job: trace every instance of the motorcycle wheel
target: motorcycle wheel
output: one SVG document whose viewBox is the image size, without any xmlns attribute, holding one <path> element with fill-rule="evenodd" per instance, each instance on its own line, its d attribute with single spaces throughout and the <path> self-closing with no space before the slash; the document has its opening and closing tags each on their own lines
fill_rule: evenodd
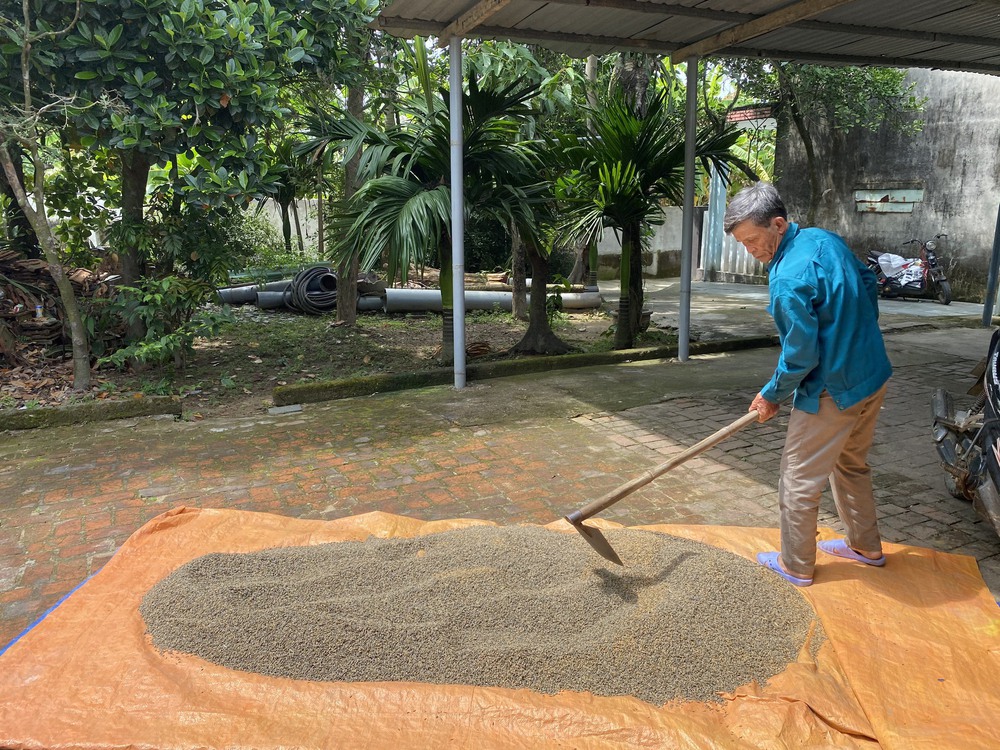
<svg viewBox="0 0 1000 750">
<path fill-rule="evenodd" d="M 973 501 L 973 494 L 965 488 L 964 482 L 961 482 L 955 477 L 950 474 L 945 473 L 944 478 L 945 487 L 951 496 L 956 499 L 967 501 Z"/>
<path fill-rule="evenodd" d="M 937 298 L 940 303 L 944 305 L 949 305 L 952 300 L 950 285 L 947 281 L 942 281 L 938 283 Z"/>
</svg>

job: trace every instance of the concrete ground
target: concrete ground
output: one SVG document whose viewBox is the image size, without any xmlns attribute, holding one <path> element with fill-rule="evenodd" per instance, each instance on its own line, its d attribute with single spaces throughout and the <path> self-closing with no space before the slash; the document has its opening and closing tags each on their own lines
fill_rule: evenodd
<svg viewBox="0 0 1000 750">
<path fill-rule="evenodd" d="M 301 412 L 192 422 L 147 418 L 0 434 L 0 647 L 87 576 L 99 569 L 129 535 L 158 513 L 180 505 L 261 511 L 322 520 L 378 510 L 427 518 L 475 517 L 505 523 L 554 521 L 739 417 L 774 368 L 776 347 L 694 357 L 687 362 L 653 361 L 527 375 L 474 383 L 462 391 L 440 387 L 304 406 Z M 1000 539 L 965 502 L 951 498 L 945 490 L 930 433 L 930 395 L 939 386 L 963 395 L 972 382 L 970 371 L 985 354 L 991 331 L 978 326 L 980 306 L 886 301 L 881 318 L 895 370 L 871 455 L 884 538 L 976 557 L 994 595 L 1000 595 Z M 778 465 L 788 411 L 768 423 L 754 425 L 618 503 L 602 516 L 626 524 L 663 523 L 775 526 Z M 692 292 L 692 334 L 701 338 L 772 333 L 763 288 L 697 283 Z M 671 279 L 646 284 L 655 326 L 676 324 L 678 283 Z M 821 524 L 840 528 L 828 495 L 822 503 Z"/>
</svg>

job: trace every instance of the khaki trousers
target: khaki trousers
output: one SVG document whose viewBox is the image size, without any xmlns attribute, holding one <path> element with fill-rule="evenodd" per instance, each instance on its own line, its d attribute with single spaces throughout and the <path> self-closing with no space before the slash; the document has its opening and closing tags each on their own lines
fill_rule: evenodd
<svg viewBox="0 0 1000 750">
<path fill-rule="evenodd" d="M 816 542 L 820 496 L 829 480 L 838 515 L 845 526 L 848 546 L 875 557 L 882 553 L 871 480 L 871 470 L 867 460 L 886 389 L 885 384 L 878 392 L 848 409 L 840 410 L 826 391 L 821 395 L 818 413 L 812 414 L 792 408 L 782 459 L 779 498 L 781 542 L 781 560 L 786 570 L 796 577 L 812 578 L 817 553 Z"/>
</svg>

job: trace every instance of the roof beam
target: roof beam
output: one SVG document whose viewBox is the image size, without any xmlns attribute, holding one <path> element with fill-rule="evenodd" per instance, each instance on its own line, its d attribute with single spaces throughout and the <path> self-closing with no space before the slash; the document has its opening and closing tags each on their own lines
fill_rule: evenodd
<svg viewBox="0 0 1000 750">
<path fill-rule="evenodd" d="M 754 20 L 760 16 L 753 14 L 663 3 L 658 3 L 641 0 L 546 0 L 553 4 L 582 6 L 596 8 L 604 8 L 656 15 L 664 17 L 676 16 L 697 18 L 727 22 L 739 23 Z"/>
<path fill-rule="evenodd" d="M 672 16 L 690 17 L 744 25 L 767 17 L 758 15 L 636 0 L 547 0 L 550 4 L 613 9 L 659 16 L 665 18 Z M 874 36 L 940 43 L 964 44 L 996 48 L 999 42 L 993 38 L 967 35 L 885 27 L 870 27 L 821 21 L 802 20 L 788 24 L 788 27 L 866 37 Z M 513 0 L 483 0 L 461 16 L 445 26 L 435 25 L 430 33 L 438 37 L 440 46 L 446 46 L 452 35 L 464 36 L 508 5 Z M 668 51 L 674 45 L 654 43 L 650 45 L 644 43 L 631 45 L 636 49 L 654 49 Z M 986 4 L 1000 5 L 1000 0 L 977 0 Z M 387 19 L 380 16 L 379 21 L 384 23 Z"/>
<path fill-rule="evenodd" d="M 658 3 L 639 0 L 546 0 L 549 4 L 611 9 L 660 16 L 665 19 L 674 16 L 698 18 L 718 22 L 741 24 L 762 18 L 761 15 Z M 788 24 L 790 28 L 864 36 L 872 36 L 944 43 L 966 44 L 991 47 L 997 47 L 1000 43 L 994 38 L 877 26 L 864 26 L 822 21 L 803 20 Z M 978 0 L 995 4 L 1000 4 L 1000 0 Z"/>
<path fill-rule="evenodd" d="M 765 58 L 779 60 L 809 62 L 849 66 L 862 66 L 866 65 L 895 68 L 917 68 L 988 73 L 996 75 L 1000 73 L 1000 63 L 982 63 L 974 61 L 956 61 L 942 60 L 937 62 L 923 58 L 876 56 L 841 55 L 830 53 L 806 52 L 794 52 L 783 50 L 766 50 L 734 47 L 719 51 L 720 55 L 749 58 Z"/>
<path fill-rule="evenodd" d="M 483 23 L 512 2 L 512 0 L 480 0 L 475 5 L 452 21 L 441 31 L 438 45 L 442 47 L 447 46 L 452 37 L 465 37 L 469 32 Z"/>
<path fill-rule="evenodd" d="M 904 39 L 942 43 L 949 43 L 996 47 L 1000 46 L 1000 40 L 994 38 L 926 31 L 883 27 L 867 27 L 848 24 L 834 23 L 819 21 L 804 21 L 790 25 L 794 28 L 799 28 L 808 30 L 849 34 L 868 37 L 872 36 Z"/>
<path fill-rule="evenodd" d="M 675 46 L 671 43 L 650 39 L 625 39 L 613 36 L 583 35 L 564 32 L 553 32 L 531 29 L 479 26 L 476 30 L 477 37 L 508 40 L 529 43 L 558 42 L 577 45 L 618 49 L 626 48 L 666 54 Z M 370 25 L 391 34 L 399 36 L 426 35 L 441 36 L 446 27 L 443 23 L 426 20 L 380 16 Z"/>
<path fill-rule="evenodd" d="M 941 61 L 938 65 L 928 60 L 902 57 L 861 56 L 779 50 L 757 50 L 748 48 L 732 47 L 717 51 L 718 54 L 737 57 L 763 58 L 844 65 L 869 65 L 882 67 L 917 68 L 929 68 L 1000 74 L 1000 63 L 955 62 Z M 652 53 L 671 54 L 677 46 L 669 42 L 646 39 L 626 39 L 618 37 L 589 35 L 487 26 L 479 26 L 476 33 L 482 38 L 503 39 L 531 43 L 553 42 L 582 47 L 638 50 Z M 440 22 L 379 16 L 373 24 L 388 33 L 400 36 L 411 36 L 415 34 L 439 36 L 446 26 Z"/>
<path fill-rule="evenodd" d="M 800 1 L 742 24 L 723 31 L 676 50 L 672 56 L 678 62 L 693 56 L 705 56 L 732 45 L 751 39 L 854 1 L 855 0 L 798 0 Z"/>
</svg>

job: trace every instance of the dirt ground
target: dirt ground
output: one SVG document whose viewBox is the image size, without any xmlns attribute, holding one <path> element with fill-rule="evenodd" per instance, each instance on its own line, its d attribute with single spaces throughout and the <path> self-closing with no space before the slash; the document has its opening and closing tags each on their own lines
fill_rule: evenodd
<svg viewBox="0 0 1000 750">
<path fill-rule="evenodd" d="M 141 395 L 176 395 L 183 400 L 184 413 L 194 420 L 210 416 L 245 416 L 263 412 L 272 405 L 271 389 L 281 385 L 441 367 L 441 317 L 433 313 L 396 315 L 369 313 L 359 315 L 357 326 L 338 326 L 333 316 L 307 316 L 285 311 L 263 311 L 251 306 L 232 309 L 234 320 L 215 338 L 196 342 L 194 354 L 182 371 L 169 366 L 147 366 L 124 372 L 106 366 L 94 370 L 91 391 L 84 394 L 72 390 L 72 365 L 67 352 L 24 348 L 30 364 L 15 368 L 0 366 L 0 409 L 30 409 L 95 399 L 137 398 Z M 521 339 L 528 325 L 506 313 L 469 312 L 467 319 L 466 337 L 469 362 L 510 357 L 508 350 Z M 552 327 L 559 337 L 576 351 L 589 352 L 611 349 L 614 319 L 603 310 L 559 314 Z M 650 330 L 637 341 L 637 346 L 670 343 L 670 332 Z"/>
</svg>

